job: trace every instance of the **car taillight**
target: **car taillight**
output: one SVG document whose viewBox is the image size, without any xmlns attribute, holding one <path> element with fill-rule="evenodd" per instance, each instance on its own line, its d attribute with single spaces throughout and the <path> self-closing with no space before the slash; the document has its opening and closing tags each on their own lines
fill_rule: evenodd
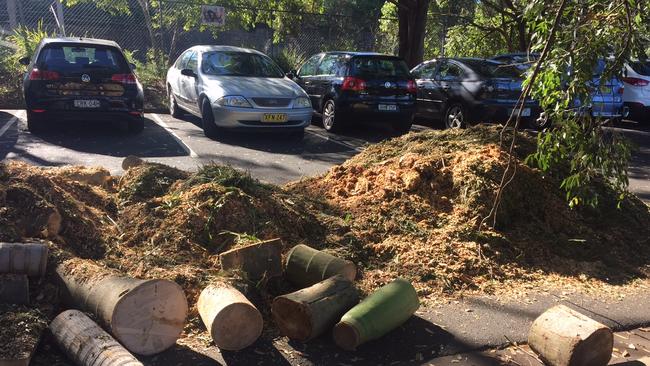
<svg viewBox="0 0 650 366">
<path fill-rule="evenodd" d="M 417 86 L 415 81 L 413 80 L 408 80 L 407 85 L 407 90 L 409 93 L 416 94 L 417 92 Z"/>
<path fill-rule="evenodd" d="M 346 77 L 343 82 L 342 89 L 342 90 L 359 91 L 364 91 L 366 88 L 366 84 L 364 80 L 358 78 L 352 77 Z"/>
<path fill-rule="evenodd" d="M 128 74 L 113 74 L 111 80 L 122 84 L 136 84 L 137 80 L 134 74 L 130 73 Z"/>
<path fill-rule="evenodd" d="M 624 82 L 634 86 L 646 86 L 650 84 L 650 81 L 638 78 L 630 77 L 625 77 L 621 79 L 624 81 Z"/>
<path fill-rule="evenodd" d="M 29 76 L 29 80 L 55 80 L 59 79 L 60 76 L 58 72 L 44 70 L 34 69 L 30 72 Z"/>
<path fill-rule="evenodd" d="M 620 94 L 624 94 L 624 86 L 622 86 L 618 89 L 618 93 Z"/>
</svg>

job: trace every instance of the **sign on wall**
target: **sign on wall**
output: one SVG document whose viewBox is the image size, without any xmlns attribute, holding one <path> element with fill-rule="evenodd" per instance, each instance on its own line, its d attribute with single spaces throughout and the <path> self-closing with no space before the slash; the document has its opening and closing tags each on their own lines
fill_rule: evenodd
<svg viewBox="0 0 650 366">
<path fill-rule="evenodd" d="M 202 5 L 201 11 L 202 19 L 202 24 L 210 25 L 223 26 L 225 25 L 225 15 L 226 15 L 224 7 L 218 6 L 206 5 Z"/>
</svg>

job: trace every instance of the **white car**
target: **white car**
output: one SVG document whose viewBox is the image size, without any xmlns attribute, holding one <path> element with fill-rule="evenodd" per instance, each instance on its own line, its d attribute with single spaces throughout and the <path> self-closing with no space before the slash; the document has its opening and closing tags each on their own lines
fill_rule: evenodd
<svg viewBox="0 0 650 366">
<path fill-rule="evenodd" d="M 205 136 L 215 137 L 220 129 L 256 130 L 289 132 L 301 137 L 304 133 L 304 129 L 311 123 L 313 111 L 309 97 L 304 90 L 293 81 L 286 77 L 282 70 L 267 56 L 255 50 L 228 46 L 194 46 L 181 54 L 167 73 L 166 81 L 170 113 L 175 117 L 181 116 L 181 109 L 201 118 Z"/>
<path fill-rule="evenodd" d="M 650 62 L 633 61 L 626 64 L 624 70 L 624 76 L 622 80 L 625 86 L 623 96 L 623 101 L 630 111 L 630 117 L 635 120 L 640 121 L 648 121 L 647 113 L 650 112 Z"/>
</svg>

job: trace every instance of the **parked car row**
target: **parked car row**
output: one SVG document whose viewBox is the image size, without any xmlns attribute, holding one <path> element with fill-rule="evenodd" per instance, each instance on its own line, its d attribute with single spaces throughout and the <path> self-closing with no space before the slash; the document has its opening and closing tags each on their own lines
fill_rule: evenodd
<svg viewBox="0 0 650 366">
<path fill-rule="evenodd" d="M 523 73 L 539 55 L 533 54 L 503 54 L 490 60 L 474 58 L 438 58 L 424 62 L 410 70 L 402 59 L 395 56 L 366 52 L 326 52 L 313 55 L 296 71 L 286 73 L 270 58 L 259 51 L 231 46 L 193 46 L 181 54 L 167 72 L 166 85 L 170 113 L 177 118 L 185 111 L 200 118 L 205 135 L 214 137 L 223 129 L 278 131 L 302 136 L 314 114 L 322 118 L 323 127 L 330 132 L 339 131 L 354 121 L 367 120 L 378 123 L 390 123 L 397 133 L 409 132 L 414 119 L 442 120 L 447 128 L 458 128 L 478 122 L 501 122 L 517 112 L 531 127 L 542 128 L 547 123 L 537 102 L 531 99 L 518 103 L 522 90 Z M 39 131 L 52 119 L 126 119 L 132 132 L 142 131 L 144 116 L 143 88 L 120 47 L 113 41 L 79 38 L 54 38 L 42 40 L 32 58 L 20 60 L 29 67 L 23 83 L 30 131 Z M 600 117 L 623 118 L 628 107 L 639 114 L 650 106 L 650 67 L 646 63 L 632 62 L 626 66 L 624 79 L 601 80 L 604 60 L 593 78 L 594 92 L 587 101 L 575 101 L 576 108 Z"/>
</svg>

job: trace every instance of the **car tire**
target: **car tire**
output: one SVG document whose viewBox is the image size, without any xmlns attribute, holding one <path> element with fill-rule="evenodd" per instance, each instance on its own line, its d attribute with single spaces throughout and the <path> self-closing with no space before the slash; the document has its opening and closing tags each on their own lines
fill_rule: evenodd
<svg viewBox="0 0 650 366">
<path fill-rule="evenodd" d="M 169 111 L 170 115 L 175 118 L 179 118 L 182 116 L 183 112 L 178 105 L 171 89 L 170 87 L 169 90 L 168 95 Z"/>
<path fill-rule="evenodd" d="M 460 104 L 452 104 L 447 110 L 444 117 L 445 129 L 463 128 L 466 126 L 465 115 L 464 107 Z"/>
<path fill-rule="evenodd" d="M 45 124 L 42 116 L 37 116 L 33 114 L 34 113 L 28 111 L 27 114 L 27 128 L 30 133 L 36 134 L 44 132 L 45 128 Z"/>
<path fill-rule="evenodd" d="M 326 131 L 331 132 L 337 132 L 342 130 L 342 120 L 341 116 L 338 116 L 337 113 L 336 103 L 331 98 L 324 103 L 322 111 L 323 122 L 323 126 Z"/>
<path fill-rule="evenodd" d="M 217 137 L 218 133 L 218 128 L 215 123 L 214 117 L 210 103 L 207 98 L 203 100 L 201 110 L 202 122 L 202 126 L 204 133 L 205 137 L 213 138 Z"/>
<path fill-rule="evenodd" d="M 140 118 L 135 119 L 128 122 L 128 132 L 132 134 L 137 134 L 142 132 L 144 128 L 144 117 L 140 117 Z"/>
<path fill-rule="evenodd" d="M 405 119 L 394 122 L 393 121 L 392 127 L 395 132 L 400 135 L 403 135 L 409 132 L 410 132 L 411 128 L 413 124 L 413 120 L 414 119 L 410 118 L 409 119 Z"/>
</svg>

